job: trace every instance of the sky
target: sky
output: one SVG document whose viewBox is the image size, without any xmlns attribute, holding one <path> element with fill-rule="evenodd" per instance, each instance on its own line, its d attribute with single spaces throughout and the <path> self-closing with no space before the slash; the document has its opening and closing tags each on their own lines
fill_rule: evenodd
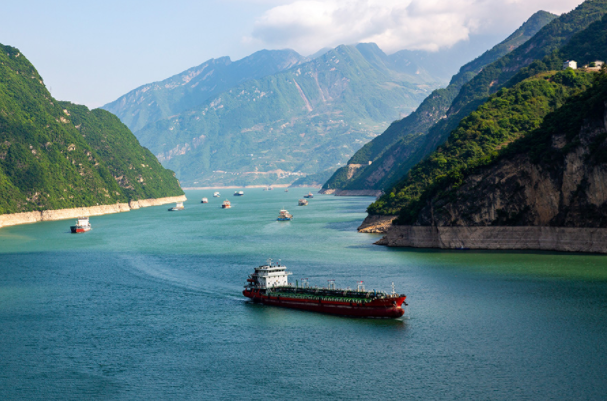
<svg viewBox="0 0 607 401">
<path fill-rule="evenodd" d="M 36 67 L 55 98 L 93 107 L 99 107 L 144 84 L 164 79 L 212 58 L 227 56 L 237 60 L 261 49 L 293 49 L 306 56 L 322 48 L 362 42 L 375 42 L 388 54 L 404 49 L 438 51 L 474 37 L 488 37 L 505 38 L 537 10 L 544 10 L 559 14 L 575 8 L 583 0 L 278 0 L 163 0 L 53 0 L 20 0 L 3 3 L 0 30 L 0 43 L 18 48 Z"/>
</svg>

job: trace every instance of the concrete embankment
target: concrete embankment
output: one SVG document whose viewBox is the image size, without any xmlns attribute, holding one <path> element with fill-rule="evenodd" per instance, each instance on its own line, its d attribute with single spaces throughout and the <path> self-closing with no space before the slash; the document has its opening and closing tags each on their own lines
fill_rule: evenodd
<svg viewBox="0 0 607 401">
<path fill-rule="evenodd" d="M 392 226 L 392 221 L 398 216 L 374 215 L 368 215 L 363 222 L 358 228 L 358 232 L 365 233 L 387 233 L 388 229 Z"/>
<path fill-rule="evenodd" d="M 32 223 L 43 221 L 61 220 L 89 216 L 97 216 L 107 214 L 126 212 L 143 207 L 155 206 L 177 202 L 183 202 L 187 200 L 185 195 L 153 199 L 147 199 L 116 204 L 53 210 L 38 211 L 0 215 L 0 227 L 9 226 Z"/>
<path fill-rule="evenodd" d="M 437 227 L 423 226 L 391 226 L 384 237 L 375 244 L 393 247 L 437 248 L 448 249 L 456 249 L 461 248 L 495 250 L 536 250 L 578 252 L 607 253 L 607 228 L 587 228 L 536 226 L 503 226 L 449 227 L 441 226 Z"/>
<path fill-rule="evenodd" d="M 321 194 L 325 194 L 339 196 L 372 196 L 377 198 L 382 194 L 382 190 L 350 190 L 328 189 L 322 189 L 318 192 Z"/>
</svg>

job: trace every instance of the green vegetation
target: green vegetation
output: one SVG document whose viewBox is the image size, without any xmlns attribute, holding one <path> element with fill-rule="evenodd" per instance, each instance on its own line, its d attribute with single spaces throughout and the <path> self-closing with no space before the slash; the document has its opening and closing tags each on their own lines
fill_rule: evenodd
<svg viewBox="0 0 607 401">
<path fill-rule="evenodd" d="M 476 59 L 462 67 L 459 73 L 454 76 L 447 88 L 436 90 L 424 100 L 417 110 L 407 117 L 391 124 L 389 128 L 364 146 L 349 160 L 347 164 L 362 164 L 367 165 L 369 161 L 374 161 L 372 165 L 361 169 L 351 178 L 347 179 L 347 167 L 340 168 L 325 184 L 322 188 L 359 189 L 380 189 L 388 187 L 402 176 L 412 166 L 428 154 L 428 146 L 424 146 L 427 132 L 445 116 L 452 103 L 464 85 L 477 75 L 486 66 L 523 44 L 557 16 L 541 11 L 535 14 L 509 37 Z M 459 120 L 453 120 L 450 125 L 455 126 Z M 441 123 L 440 128 L 446 129 Z"/>
<path fill-rule="evenodd" d="M 485 102 L 489 94 L 518 85 L 526 79 L 549 69 L 560 69 L 562 65 L 561 51 L 566 51 L 573 56 L 575 50 L 580 48 L 584 41 L 601 44 L 601 21 L 607 12 L 607 0 L 588 0 L 569 13 L 563 15 L 548 24 L 526 43 L 487 67 L 463 87 L 447 114 L 447 118 L 440 121 L 430 129 L 423 144 L 415 151 L 419 161 L 447 140 L 449 135 L 463 118 L 469 115 Z M 446 169 L 443 173 L 414 176 L 412 172 L 407 173 L 412 164 L 401 169 L 403 174 L 407 174 L 380 199 L 369 207 L 369 213 L 380 214 L 398 214 L 402 206 L 408 206 L 399 220 L 402 224 L 410 220 L 425 199 L 425 188 L 431 185 L 438 187 L 445 180 L 459 180 L 461 172 Z M 605 52 L 604 47 L 589 53 L 589 47 L 584 45 L 586 52 L 585 57 L 590 59 Z M 480 159 L 471 158 L 466 164 L 483 163 Z M 436 182 L 436 177 L 443 175 L 447 177 Z M 487 154 L 477 156 L 484 160 Z M 446 145 L 454 144 L 450 139 Z M 414 179 L 420 179 L 419 183 L 414 183 Z M 409 188 L 403 192 L 404 187 Z"/>
<path fill-rule="evenodd" d="M 400 210 L 399 224 L 406 224 L 416 217 L 420 210 L 425 204 L 426 198 L 423 194 L 435 188 L 444 187 L 445 181 L 454 182 L 461 179 L 463 171 L 483 163 L 502 147 L 539 127 L 546 115 L 562 106 L 568 97 L 579 93 L 592 85 L 592 73 L 577 73 L 571 70 L 561 72 L 544 74 L 524 81 L 509 89 L 503 88 L 475 111 L 461 121 L 445 143 L 423 161 L 410 170 L 407 176 L 388 193 L 371 205 L 367 211 L 371 214 L 398 214 Z"/>
<path fill-rule="evenodd" d="M 89 111 L 84 107 L 56 101 L 46 89 L 38 72 L 18 50 L 12 47 L 0 45 L 0 214 L 125 202 L 132 198 L 179 195 L 183 193 L 172 173 L 163 169 L 151 154 L 141 147 L 129 130 L 110 114 L 99 110 Z M 131 177 L 124 167 L 144 159 L 149 161 L 150 171 L 145 174 L 147 182 L 138 186 L 128 185 L 115 179 L 119 175 Z M 117 160 L 118 155 L 124 159 Z"/>
<path fill-rule="evenodd" d="M 292 183 L 294 179 L 288 172 L 312 174 L 328 170 L 345 161 L 366 142 L 382 130 L 403 111 L 412 111 L 436 83 L 423 74 L 409 75 L 398 71 L 387 56 L 375 44 L 361 44 L 356 46 L 340 46 L 311 61 L 276 74 L 249 81 L 223 92 L 191 110 L 147 126 L 135 133 L 143 144 L 156 154 L 163 165 L 174 170 L 184 185 L 194 186 Z"/>
<path fill-rule="evenodd" d="M 587 147 L 588 153 L 584 156 L 586 166 L 604 165 L 607 161 L 607 136 L 604 124 L 607 96 L 607 70 L 600 73 L 582 74 L 593 78 L 593 85 L 584 91 L 568 98 L 563 106 L 548 114 L 538 128 L 498 151 L 491 152 L 484 157 L 475 160 L 466 166 L 436 179 L 433 183 L 422 190 L 419 198 L 402 208 L 395 224 L 413 224 L 418 220 L 422 207 L 431 203 L 440 207 L 434 210 L 434 215 L 440 215 L 442 210 L 448 205 L 456 209 L 463 205 L 469 204 L 470 193 L 458 193 L 458 187 L 472 175 L 482 175 L 482 172 L 507 160 L 511 160 L 520 155 L 527 156 L 530 161 L 537 166 L 537 171 L 547 172 L 552 177 L 561 177 L 565 168 L 565 159 L 568 154 L 577 150 L 580 145 Z M 579 200 L 565 207 L 556 219 L 556 224 L 561 225 L 568 209 L 576 208 L 573 212 L 575 223 L 593 227 L 602 227 L 607 224 L 605 206 L 597 207 L 590 202 Z M 493 224 L 506 225 L 516 225 L 531 208 L 527 206 L 520 208 L 519 214 L 509 215 L 501 209 L 497 211 L 497 219 Z M 569 70 L 559 74 L 562 80 L 572 82 L 572 76 L 576 81 L 581 75 Z M 587 127 L 590 132 L 598 133 L 581 138 L 582 127 Z M 576 192 L 585 192 L 587 183 L 583 182 Z M 562 141 L 560 146 L 554 146 L 555 134 Z M 481 188 L 483 184 L 481 179 L 474 188 Z M 503 183 L 499 182 L 493 185 L 499 186 Z"/>
</svg>

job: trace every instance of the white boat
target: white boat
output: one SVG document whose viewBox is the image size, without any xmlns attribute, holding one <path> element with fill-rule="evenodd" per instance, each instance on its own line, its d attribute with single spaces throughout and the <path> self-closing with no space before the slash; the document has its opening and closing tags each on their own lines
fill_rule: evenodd
<svg viewBox="0 0 607 401">
<path fill-rule="evenodd" d="M 290 221 L 293 219 L 293 215 L 291 215 L 286 209 L 282 209 L 284 210 L 281 210 L 277 219 L 279 221 Z"/>
<path fill-rule="evenodd" d="M 178 202 L 175 207 L 167 209 L 170 211 L 177 211 L 184 210 L 183 202 Z"/>
<path fill-rule="evenodd" d="M 234 194 L 234 196 L 243 196 L 244 194 L 244 192 L 242 191 L 235 191 Z"/>
<path fill-rule="evenodd" d="M 306 206 L 308 205 L 308 201 L 305 199 L 299 199 L 298 204 L 298 206 Z"/>
<path fill-rule="evenodd" d="M 214 192 L 213 197 L 220 197 L 220 193 L 218 192 Z"/>
<path fill-rule="evenodd" d="M 201 203 L 208 203 L 208 198 L 204 197 L 203 197 L 201 201 Z"/>
</svg>

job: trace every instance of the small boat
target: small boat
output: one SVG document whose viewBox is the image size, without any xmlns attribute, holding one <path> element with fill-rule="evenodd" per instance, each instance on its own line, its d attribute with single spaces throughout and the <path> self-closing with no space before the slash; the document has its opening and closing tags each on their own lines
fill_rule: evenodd
<svg viewBox="0 0 607 401">
<path fill-rule="evenodd" d="M 267 187 L 266 187 L 262 190 L 265 191 L 267 191 L 271 188 Z"/>
<path fill-rule="evenodd" d="M 312 198 L 314 197 L 312 193 L 310 192 L 306 195 L 304 195 L 304 198 Z"/>
<path fill-rule="evenodd" d="M 92 229 L 88 217 L 79 217 L 77 220 L 75 225 L 70 227 L 72 233 L 83 233 L 91 230 Z"/>
<path fill-rule="evenodd" d="M 235 191 L 234 194 L 234 196 L 243 196 L 244 194 L 244 192 L 242 191 Z"/>
<path fill-rule="evenodd" d="M 206 204 L 204 203 L 208 203 L 208 198 L 204 197 L 203 199 L 202 197 L 201 203 Z"/>
<path fill-rule="evenodd" d="M 271 186 L 270 185 L 269 190 L 273 190 L 273 187 Z"/>
<path fill-rule="evenodd" d="M 298 206 L 306 206 L 308 205 L 308 201 L 305 199 L 299 199 L 298 204 Z"/>
<path fill-rule="evenodd" d="M 170 208 L 167 210 L 172 211 L 177 211 L 184 210 L 183 202 L 179 202 L 177 203 L 176 203 L 175 207 Z"/>
<path fill-rule="evenodd" d="M 220 197 L 220 193 L 218 192 L 214 192 L 213 197 Z"/>
<path fill-rule="evenodd" d="M 284 192 L 289 192 L 288 188 L 287 190 L 286 188 Z"/>
<path fill-rule="evenodd" d="M 227 209 L 231 208 L 231 204 L 230 201 L 226 200 L 222 203 L 222 207 L 223 209 Z"/>
<path fill-rule="evenodd" d="M 279 217 L 278 215 L 277 221 L 290 221 L 293 219 L 293 215 L 290 214 L 287 210 L 283 209 L 284 210 L 280 210 Z"/>
</svg>

